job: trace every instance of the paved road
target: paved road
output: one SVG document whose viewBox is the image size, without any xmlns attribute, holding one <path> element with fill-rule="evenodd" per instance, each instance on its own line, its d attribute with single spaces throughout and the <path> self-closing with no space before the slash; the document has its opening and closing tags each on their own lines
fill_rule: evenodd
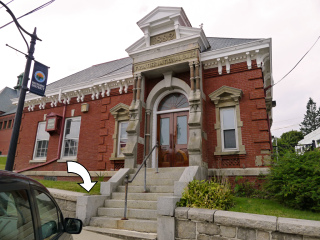
<svg viewBox="0 0 320 240">
<path fill-rule="evenodd" d="M 83 229 L 80 234 L 75 235 L 77 234 L 72 235 L 74 240 L 119 240 L 119 238 L 116 238 L 100 234 L 95 233 L 88 231 L 87 231 Z"/>
</svg>

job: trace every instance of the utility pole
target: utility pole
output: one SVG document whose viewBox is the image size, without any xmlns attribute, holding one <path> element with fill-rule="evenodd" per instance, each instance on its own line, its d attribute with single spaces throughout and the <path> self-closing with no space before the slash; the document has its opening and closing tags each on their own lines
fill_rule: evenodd
<svg viewBox="0 0 320 240">
<path fill-rule="evenodd" d="M 13 19 L 19 31 L 27 45 L 28 51 L 28 55 L 25 55 L 27 59 L 24 75 L 22 83 L 22 87 L 20 91 L 20 94 L 17 108 L 11 137 L 7 159 L 6 163 L 5 170 L 10 171 L 14 170 L 13 169 L 16 151 L 20 128 L 22 115 L 25 99 L 26 93 L 28 89 L 28 83 L 31 64 L 32 60 L 34 60 L 33 56 L 35 48 L 36 41 L 37 39 L 41 41 L 36 34 L 36 27 L 34 30 L 33 35 L 29 33 L 21 27 L 11 10 L 0 0 L 0 4 L 4 6 Z M 30 48 L 29 47 L 21 31 L 21 30 L 31 37 Z"/>
</svg>

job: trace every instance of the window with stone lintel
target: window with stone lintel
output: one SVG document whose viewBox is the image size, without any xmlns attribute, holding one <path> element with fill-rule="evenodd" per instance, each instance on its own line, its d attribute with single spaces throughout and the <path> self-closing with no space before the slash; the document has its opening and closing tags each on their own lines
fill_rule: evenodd
<svg viewBox="0 0 320 240">
<path fill-rule="evenodd" d="M 241 98 L 243 93 L 241 89 L 239 89 L 227 86 L 223 86 L 212 93 L 209 96 L 211 100 L 215 105 L 216 115 L 216 121 L 215 128 L 217 135 L 217 145 L 215 149 L 214 155 L 223 155 L 244 154 L 246 153 L 244 144 L 242 146 L 242 135 L 241 130 L 243 123 L 240 118 L 240 109 L 239 102 Z M 228 120 L 225 118 L 229 118 Z"/>
</svg>

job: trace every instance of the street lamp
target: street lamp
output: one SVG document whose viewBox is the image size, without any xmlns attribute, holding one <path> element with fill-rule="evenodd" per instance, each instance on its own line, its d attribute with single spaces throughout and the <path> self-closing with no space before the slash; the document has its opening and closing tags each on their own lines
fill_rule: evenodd
<svg viewBox="0 0 320 240">
<path fill-rule="evenodd" d="M 28 83 L 31 64 L 31 61 L 34 60 L 33 54 L 35 48 L 36 40 L 42 40 L 37 37 L 36 32 L 36 27 L 33 33 L 31 34 L 22 28 L 18 22 L 16 18 L 10 9 L 0 0 L 0 4 L 4 6 L 9 14 L 10 14 L 26 44 L 28 49 L 28 55 L 25 54 L 27 60 L 25 68 L 24 75 L 22 83 L 22 87 L 20 91 L 20 94 L 17 108 L 13 128 L 7 158 L 5 170 L 12 171 L 13 169 L 19 133 L 24 105 L 26 93 L 28 89 Z M 30 48 L 29 46 L 21 31 L 21 30 L 25 33 L 31 37 Z"/>
</svg>

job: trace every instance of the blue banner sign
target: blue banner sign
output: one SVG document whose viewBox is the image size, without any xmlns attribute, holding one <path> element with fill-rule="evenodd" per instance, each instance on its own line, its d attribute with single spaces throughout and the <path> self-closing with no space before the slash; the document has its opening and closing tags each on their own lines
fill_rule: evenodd
<svg viewBox="0 0 320 240">
<path fill-rule="evenodd" d="M 35 60 L 31 83 L 29 91 L 40 96 L 44 96 L 45 93 L 48 76 L 48 67 L 36 61 Z"/>
</svg>

